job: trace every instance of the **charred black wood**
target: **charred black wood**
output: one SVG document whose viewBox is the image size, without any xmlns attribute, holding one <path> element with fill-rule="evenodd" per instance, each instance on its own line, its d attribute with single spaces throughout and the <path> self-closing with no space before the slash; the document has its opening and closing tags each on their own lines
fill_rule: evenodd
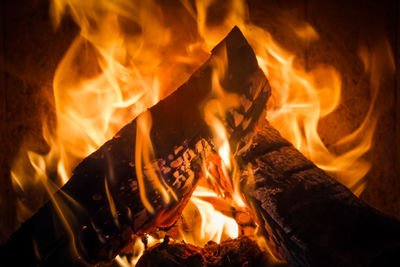
<svg viewBox="0 0 400 267">
<path fill-rule="evenodd" d="M 239 238 L 227 240 L 218 244 L 211 241 L 202 248 L 184 243 L 161 243 L 154 246 L 145 252 L 139 260 L 136 266 L 139 267 L 162 266 L 172 266 L 176 267 L 181 266 L 190 266 L 194 267 L 213 266 L 255 266 L 263 267 L 272 266 L 287 266 L 283 264 L 278 264 L 271 261 L 266 253 L 260 249 L 256 242 L 245 236 L 237 237 Z"/>
<path fill-rule="evenodd" d="M 138 128 L 138 119 L 134 120 L 119 131 L 114 137 L 85 159 L 76 167 L 70 180 L 56 193 L 52 196 L 53 200 L 44 205 L 35 215 L 21 225 L 20 229 L 0 248 L 2 264 L 10 266 L 76 266 L 111 261 L 125 245 L 131 241 L 134 234 L 139 235 L 156 227 L 167 227 L 173 223 L 189 199 L 202 172 L 202 161 L 213 149 L 208 144 L 212 138 L 212 133 L 204 120 L 202 109 L 212 94 L 212 76 L 216 66 L 222 62 L 226 67 L 225 75 L 218 80 L 226 92 L 237 94 L 242 104 L 228 111 L 226 116 L 232 118 L 237 114 L 240 119 L 225 121 L 233 145 L 250 132 L 263 111 L 266 102 L 270 94 L 270 88 L 266 78 L 258 66 L 254 53 L 239 29 L 235 27 L 222 42 L 213 49 L 210 59 L 183 85 L 172 94 L 148 110 L 153 120 L 150 136 L 154 149 L 154 160 L 150 166 L 144 166 L 144 177 L 149 169 L 154 171 L 165 191 L 155 187 L 150 183 L 142 182 L 147 186 L 146 197 L 152 210 L 143 204 L 139 188 L 141 184 L 136 174 L 135 141 Z"/>
<path fill-rule="evenodd" d="M 241 158 L 243 166 L 250 166 L 242 171 L 241 184 L 243 194 L 252 210 L 258 219 L 259 224 L 271 246 L 293 266 L 398 266 L 400 262 L 400 222 L 393 218 L 385 215 L 364 203 L 349 190 L 316 166 L 306 158 L 286 140 L 281 137 L 278 131 L 265 122 L 258 133 L 249 140 L 251 144 L 246 151 L 242 151 Z"/>
</svg>

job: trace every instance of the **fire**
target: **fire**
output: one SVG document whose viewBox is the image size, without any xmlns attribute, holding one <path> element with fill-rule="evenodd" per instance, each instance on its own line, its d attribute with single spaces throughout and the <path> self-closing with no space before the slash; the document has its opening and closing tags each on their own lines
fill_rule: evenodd
<svg viewBox="0 0 400 267">
<path fill-rule="evenodd" d="M 169 203 L 172 195 L 176 200 L 177 198 L 173 191 L 164 183 L 158 178 L 160 171 L 154 162 L 155 162 L 154 152 L 150 138 L 150 132 L 152 121 L 151 116 L 149 111 L 146 111 L 139 115 L 137 122 L 136 144 L 135 149 L 136 172 L 139 186 L 141 200 L 147 210 L 153 215 L 155 211 L 145 194 L 150 191 L 145 187 L 149 186 L 153 186 L 160 191 L 165 203 Z"/>
<path fill-rule="evenodd" d="M 274 127 L 297 148 L 321 168 L 327 171 L 358 194 L 362 192 L 363 186 L 354 187 L 363 178 L 370 168 L 370 163 L 363 159 L 363 155 L 370 149 L 377 118 L 374 107 L 379 86 L 379 57 L 390 58 L 394 68 L 392 56 L 386 46 L 374 54 L 364 50 L 360 52 L 367 73 L 371 73 L 372 95 L 370 109 L 360 127 L 334 144 L 335 151 L 345 151 L 338 154 L 327 148 L 318 132 L 318 121 L 333 112 L 340 103 L 341 87 L 340 74 L 331 66 L 322 66 L 306 71 L 294 64 L 295 55 L 281 47 L 267 31 L 249 22 L 245 1 L 231 1 L 223 20 L 211 26 L 207 23 L 209 11 L 216 2 L 211 0 L 195 0 L 193 6 L 188 0 L 181 0 L 172 12 L 168 6 L 163 8 L 155 1 L 108 1 L 52 0 L 51 11 L 55 27 L 62 22 L 62 17 L 68 12 L 82 29 L 57 67 L 53 83 L 57 125 L 54 129 L 44 123 L 43 134 L 50 148 L 49 152 L 44 155 L 21 149 L 21 156 L 14 163 L 12 170 L 13 183 L 17 191 L 28 194 L 32 188 L 45 188 L 50 195 L 67 181 L 75 165 L 109 139 L 126 123 L 170 93 L 188 78 L 191 73 L 207 59 L 210 50 L 236 25 L 240 28 L 256 53 L 259 64 L 269 79 L 273 91 L 268 106 L 267 118 Z M 187 233 L 180 231 L 186 242 L 202 245 L 210 239 L 218 242 L 227 237 L 237 237 L 238 226 L 234 219 L 224 215 L 201 197 L 206 196 L 216 198 L 221 197 L 203 187 L 198 187 L 183 214 L 184 220 L 190 220 L 195 212 L 202 218 L 193 224 L 193 232 Z M 236 96 L 226 94 L 218 82 L 218 75 L 223 75 L 224 69 L 220 66 L 213 77 L 214 98 L 207 105 L 205 117 L 215 136 L 215 144 L 223 163 L 224 174 L 233 176 L 233 205 L 243 207 L 243 203 L 237 190 L 234 167 L 226 130 L 218 117 L 224 110 L 237 104 Z M 142 171 L 151 160 L 152 148 L 148 135 L 150 118 L 142 117 L 143 127 L 139 127 L 141 139 L 136 142 L 139 146 L 136 151 L 139 169 L 137 174 L 144 203 L 146 199 Z M 310 41 L 318 40 L 318 33 L 308 24 L 303 28 L 296 29 L 294 38 L 306 38 Z M 20 201 L 18 213 L 21 223 L 33 213 Z M 155 185 L 162 190 L 162 194 L 166 203 L 174 195 L 163 185 Z M 152 211 L 150 203 L 145 203 L 147 210 Z M 137 250 L 143 251 L 143 247 L 137 244 Z M 154 182 L 159 181 L 153 172 Z"/>
<path fill-rule="evenodd" d="M 206 197 L 218 198 L 217 194 L 206 187 L 198 186 L 193 194 L 191 200 L 185 208 L 182 215 L 189 231 L 182 228 L 179 229 L 184 241 L 188 243 L 203 247 L 210 240 L 218 243 L 228 238 L 233 238 L 238 237 L 239 233 L 238 225 L 234 219 L 227 216 L 216 210 L 211 203 L 202 199 Z"/>
</svg>

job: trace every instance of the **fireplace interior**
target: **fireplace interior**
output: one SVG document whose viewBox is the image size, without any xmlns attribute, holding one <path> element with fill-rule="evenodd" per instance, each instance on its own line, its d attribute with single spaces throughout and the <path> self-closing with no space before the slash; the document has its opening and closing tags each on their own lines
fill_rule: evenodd
<svg viewBox="0 0 400 267">
<path fill-rule="evenodd" d="M 392 266 L 400 250 L 400 74 L 398 68 L 400 53 L 400 4 L 396 1 L 316 1 L 312 0 L 294 1 L 219 1 L 181 0 L 125 1 L 7 0 L 1 2 L 0 37 L 0 63 L 1 73 L 0 122 L 2 151 L 0 161 L 0 266 L 66 266 L 161 266 Z"/>
</svg>

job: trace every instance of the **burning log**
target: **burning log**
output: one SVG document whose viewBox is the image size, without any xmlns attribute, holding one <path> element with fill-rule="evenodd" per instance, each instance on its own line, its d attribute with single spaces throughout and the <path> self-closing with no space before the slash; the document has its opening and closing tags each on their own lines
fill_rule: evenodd
<svg viewBox="0 0 400 267">
<path fill-rule="evenodd" d="M 270 88 L 263 72 L 259 69 L 255 55 L 238 28 L 236 26 L 223 41 L 213 49 L 210 59 L 183 85 L 176 91 L 120 130 L 114 137 L 85 159 L 76 167 L 70 180 L 32 217 L 23 223 L 21 227 L 0 250 L 3 263 L 21 266 L 39 265 L 44 266 L 57 266 L 61 265 L 74 266 L 84 263 L 95 264 L 99 262 L 112 260 L 125 245 L 131 241 L 134 234 L 140 235 L 156 227 L 168 227 L 172 225 L 181 212 L 191 195 L 197 182 L 204 172 L 202 164 L 212 152 L 212 147 L 208 146 L 214 135 L 203 118 L 202 107 L 210 97 L 213 85 L 212 79 L 217 67 L 222 63 L 225 67 L 224 76 L 219 77 L 219 82 L 227 93 L 236 93 L 241 104 L 225 114 L 230 120 L 226 122 L 231 144 L 236 143 L 251 132 L 262 112 L 270 93 Z M 153 122 L 151 130 L 145 119 L 150 116 Z"/>
<path fill-rule="evenodd" d="M 279 266 L 274 264 L 272 264 L 266 255 L 259 247 L 256 242 L 245 236 L 242 236 L 235 239 L 228 240 L 217 244 L 213 242 L 209 242 L 203 249 L 186 243 L 173 243 L 163 242 L 152 247 L 147 251 L 143 255 L 139 260 L 136 266 L 138 267 L 163 266 L 190 266 L 194 267 L 211 266 Z"/>
<path fill-rule="evenodd" d="M 211 58 L 178 90 L 127 125 L 111 140 L 81 162 L 66 185 L 51 197 L 52 199 L 21 227 L 0 250 L 3 263 L 18 266 L 40 265 L 44 266 L 75 265 L 86 263 L 94 264 L 113 259 L 122 248 L 131 241 L 134 234 L 139 235 L 155 228 L 165 228 L 172 225 L 181 212 L 200 178 L 205 173 L 204 166 L 214 154 L 212 145 L 213 134 L 206 122 L 202 110 L 206 102 L 211 98 L 216 70 L 222 63 L 226 68 L 224 75 L 217 80 L 228 93 L 235 93 L 238 97 L 240 105 L 226 110 L 224 115 L 230 146 L 241 167 L 241 190 L 269 242 L 281 256 L 294 266 L 360 266 L 378 264 L 384 260 L 396 259 L 400 248 L 400 227 L 399 222 L 380 213 L 362 202 L 347 189 L 326 174 L 303 156 L 266 123 L 257 134 L 253 135 L 254 126 L 261 115 L 270 93 L 268 82 L 258 66 L 254 53 L 238 29 L 234 28 L 230 34 L 213 50 Z M 146 125 L 150 117 L 154 126 Z"/>
<path fill-rule="evenodd" d="M 249 140 L 251 146 L 241 153 L 242 166 L 249 166 L 242 171 L 241 184 L 243 194 L 258 220 L 260 226 L 272 247 L 293 266 L 393 266 L 399 264 L 400 242 L 400 222 L 379 212 L 364 203 L 347 189 L 309 161 L 287 141 L 281 137 L 278 131 L 265 122 L 257 134 Z"/>
</svg>

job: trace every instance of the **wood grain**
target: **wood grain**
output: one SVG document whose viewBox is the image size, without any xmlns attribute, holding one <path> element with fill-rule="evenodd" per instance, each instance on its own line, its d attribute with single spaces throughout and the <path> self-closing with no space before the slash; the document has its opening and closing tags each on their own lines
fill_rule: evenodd
<svg viewBox="0 0 400 267">
<path fill-rule="evenodd" d="M 388 263 L 395 265 L 399 263 L 398 254 L 400 250 L 400 221 L 385 215 L 366 204 L 354 195 L 344 186 L 329 176 L 307 159 L 289 143 L 281 137 L 278 131 L 265 122 L 256 136 L 252 138 L 252 145 L 249 150 L 243 153 L 240 158 L 244 167 L 242 172 L 241 185 L 243 195 L 257 218 L 260 226 L 272 247 L 292 266 L 376 266 L 384 266 Z"/>
</svg>

